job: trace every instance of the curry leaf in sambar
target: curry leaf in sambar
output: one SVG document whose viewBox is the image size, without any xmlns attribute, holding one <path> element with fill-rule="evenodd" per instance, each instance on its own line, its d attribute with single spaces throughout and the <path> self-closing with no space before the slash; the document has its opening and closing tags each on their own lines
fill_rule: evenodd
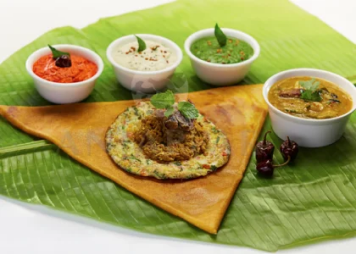
<svg viewBox="0 0 356 254">
<path fill-rule="evenodd" d="M 320 82 L 315 80 L 316 79 L 310 79 L 312 80 L 304 81 L 299 81 L 299 83 L 304 89 L 301 90 L 301 96 L 300 98 L 307 101 L 314 101 L 318 102 L 322 100 L 322 98 L 318 89 Z"/>
<path fill-rule="evenodd" d="M 317 90 L 320 84 L 320 82 L 315 80 L 314 77 L 313 79 L 306 81 L 299 81 L 299 84 L 304 88 L 307 90 L 311 90 L 313 92 Z"/>
<path fill-rule="evenodd" d="M 304 90 L 303 92 L 302 90 L 301 96 L 300 98 L 307 101 L 314 101 L 318 102 L 322 100 L 322 98 L 319 91 L 315 91 L 313 92 L 310 90 Z"/>
</svg>

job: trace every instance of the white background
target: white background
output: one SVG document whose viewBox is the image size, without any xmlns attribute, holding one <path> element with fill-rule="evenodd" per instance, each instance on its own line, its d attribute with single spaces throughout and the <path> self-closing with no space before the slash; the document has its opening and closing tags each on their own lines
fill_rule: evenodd
<svg viewBox="0 0 356 254">
<path fill-rule="evenodd" d="M 45 207 L 29 205 L 0 196 L 0 254 L 20 253 L 39 254 L 57 254 L 80 253 L 90 254 L 97 253 L 118 253 L 122 254 L 131 253 L 179 254 L 202 253 L 206 254 L 255 253 L 263 253 L 259 251 L 240 247 L 219 245 L 149 235 L 109 225 L 88 219 L 53 210 Z M 169 0 L 71 0 L 52 1 L 46 0 L 0 0 L 0 63 L 16 51 L 49 30 L 58 27 L 68 25 L 80 28 L 96 21 L 101 17 L 112 16 L 169 2 Z M 296 4 L 318 17 L 355 43 L 356 43 L 356 0 L 291 0 Z M 356 238 L 343 240 L 331 241 L 279 252 L 284 254 L 301 253 L 307 254 L 316 253 L 330 254 L 335 253 L 356 253 Z"/>
</svg>

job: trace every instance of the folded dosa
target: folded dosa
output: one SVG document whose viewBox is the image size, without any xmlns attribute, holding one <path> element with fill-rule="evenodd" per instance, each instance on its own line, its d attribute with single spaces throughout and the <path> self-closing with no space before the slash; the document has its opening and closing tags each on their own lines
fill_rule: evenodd
<svg viewBox="0 0 356 254">
<path fill-rule="evenodd" d="M 181 218 L 209 233 L 216 234 L 226 210 L 242 178 L 257 138 L 262 127 L 267 113 L 267 107 L 262 98 L 262 85 L 248 85 L 219 88 L 184 94 L 177 95 L 178 99 L 186 100 L 188 98 L 194 103 L 200 112 L 210 120 L 227 135 L 231 146 L 231 157 L 227 164 L 216 172 L 205 177 L 187 181 L 159 180 L 152 178 L 145 178 L 133 175 L 118 168 L 108 155 L 105 146 L 105 135 L 108 128 L 120 113 L 130 106 L 135 105 L 134 101 L 103 102 L 97 103 L 86 103 L 52 106 L 36 107 L 0 106 L 0 114 L 16 127 L 31 135 L 51 141 L 74 159 L 96 172 L 110 179 L 140 197 L 168 212 Z"/>
</svg>

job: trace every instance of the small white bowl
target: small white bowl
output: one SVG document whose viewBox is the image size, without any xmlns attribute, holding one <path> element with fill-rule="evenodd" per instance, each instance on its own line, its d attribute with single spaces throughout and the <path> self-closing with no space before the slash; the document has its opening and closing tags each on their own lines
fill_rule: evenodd
<svg viewBox="0 0 356 254">
<path fill-rule="evenodd" d="M 247 34 L 243 32 L 234 29 L 222 28 L 222 30 L 226 36 L 236 38 L 242 40 L 246 42 L 253 48 L 254 52 L 253 56 L 245 61 L 239 63 L 231 64 L 225 64 L 211 63 L 198 58 L 192 53 L 190 49 L 192 44 L 196 41 L 202 38 L 214 36 L 214 28 L 209 29 L 201 30 L 191 35 L 186 39 L 184 47 L 186 52 L 190 58 L 193 67 L 198 77 L 205 82 L 217 86 L 224 86 L 231 85 L 235 84 L 240 81 L 245 77 L 249 70 L 252 63 L 256 60 L 259 55 L 260 51 L 260 47 L 258 43 L 254 38 Z"/>
<path fill-rule="evenodd" d="M 351 114 L 356 108 L 356 89 L 352 83 L 346 79 L 336 74 L 323 70 L 303 68 L 304 69 L 294 69 L 281 72 L 269 78 L 264 85 L 263 90 L 263 96 L 268 105 L 269 113 L 272 123 L 272 127 L 275 133 L 282 139 L 286 139 L 287 136 L 296 141 L 301 147 L 322 147 L 336 142 L 343 134 L 347 123 Z M 334 118 L 326 119 L 309 119 L 301 118 L 282 112 L 270 103 L 268 99 L 268 93 L 273 84 L 274 84 L 280 80 L 298 76 L 309 76 L 324 79 L 337 85 L 349 94 L 354 102 L 351 110 L 343 115 Z"/>
<path fill-rule="evenodd" d="M 33 66 L 36 61 L 40 58 L 45 55 L 51 54 L 51 50 L 47 47 L 42 48 L 36 51 L 29 56 L 26 62 L 26 68 L 28 72 L 34 80 L 35 87 L 42 97 L 51 102 L 57 104 L 67 104 L 72 103 L 79 102 L 83 100 L 89 96 L 93 89 L 97 79 L 101 74 L 103 70 L 104 66 L 103 62 L 99 55 L 93 51 L 83 47 L 73 45 L 65 44 L 55 45 L 52 46 L 61 51 L 67 52 L 81 56 L 91 61 L 97 65 L 98 69 L 96 74 L 92 77 L 86 80 L 80 82 L 70 83 L 59 83 L 46 80 L 36 75 L 33 71 Z"/>
<path fill-rule="evenodd" d="M 107 51 L 107 57 L 113 66 L 117 79 L 121 85 L 130 90 L 135 92 L 152 93 L 161 90 L 166 87 L 175 70 L 182 60 L 183 56 L 182 51 L 177 44 L 170 40 L 166 38 L 160 36 L 148 34 L 138 34 L 138 36 L 144 40 L 151 40 L 160 43 L 166 47 L 172 49 L 177 54 L 177 59 L 175 63 L 171 65 L 164 69 L 155 71 L 143 71 L 133 70 L 120 65 L 114 60 L 112 55 L 114 51 L 118 46 L 133 42 L 137 40 L 134 35 L 130 35 L 122 37 L 114 41 L 108 46 Z"/>
</svg>

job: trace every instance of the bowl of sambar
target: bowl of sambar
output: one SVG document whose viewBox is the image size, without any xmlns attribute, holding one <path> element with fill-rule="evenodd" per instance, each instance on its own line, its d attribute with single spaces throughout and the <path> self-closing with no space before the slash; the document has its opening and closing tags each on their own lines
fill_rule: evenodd
<svg viewBox="0 0 356 254">
<path fill-rule="evenodd" d="M 322 147 L 333 143 L 339 139 L 343 134 L 350 115 L 355 110 L 356 104 L 356 89 L 351 82 L 339 75 L 323 70 L 302 68 L 304 69 L 294 69 L 278 73 L 267 80 L 263 88 L 263 96 L 269 108 L 269 114 L 271 118 L 273 131 L 281 138 L 284 139 L 288 136 L 297 142 L 300 146 L 309 147 Z"/>
</svg>

